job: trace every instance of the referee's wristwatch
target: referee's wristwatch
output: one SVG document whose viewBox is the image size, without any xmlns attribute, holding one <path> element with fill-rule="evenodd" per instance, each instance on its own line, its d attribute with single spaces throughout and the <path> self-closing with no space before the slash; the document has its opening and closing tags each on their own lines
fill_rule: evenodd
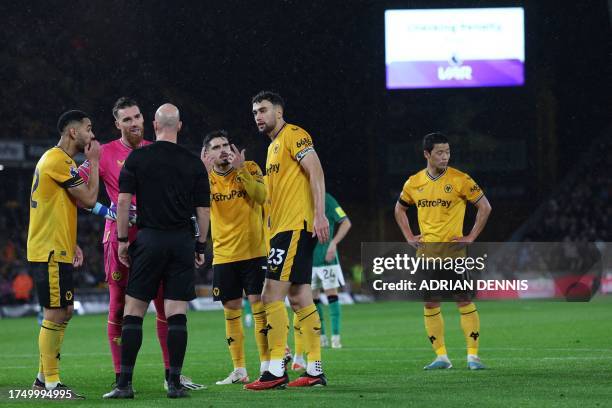
<svg viewBox="0 0 612 408">
<path fill-rule="evenodd" d="M 123 243 L 127 243 L 128 241 L 128 237 L 119 237 L 118 236 L 117 241 Z"/>
<path fill-rule="evenodd" d="M 195 243 L 195 252 L 199 254 L 204 254 L 205 252 L 206 246 L 206 242 L 201 242 L 196 240 Z"/>
</svg>

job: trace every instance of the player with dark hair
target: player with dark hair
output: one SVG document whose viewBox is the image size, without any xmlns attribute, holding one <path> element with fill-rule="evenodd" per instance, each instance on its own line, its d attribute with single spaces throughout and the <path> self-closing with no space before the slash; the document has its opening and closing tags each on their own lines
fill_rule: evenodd
<svg viewBox="0 0 612 408">
<path fill-rule="evenodd" d="M 224 309 L 226 338 L 234 368 L 228 377 L 216 383 L 218 385 L 241 383 L 249 383 L 246 367 L 242 318 L 242 296 L 244 292 L 252 306 L 253 312 L 255 338 L 260 358 L 260 373 L 266 372 L 270 360 L 266 333 L 266 317 L 261 298 L 261 294 L 265 277 L 266 259 L 262 213 L 262 207 L 266 195 L 261 168 L 254 162 L 245 160 L 245 150 L 239 151 L 230 141 L 226 131 L 218 130 L 209 133 L 204 138 L 201 158 L 208 170 L 211 196 L 211 220 L 213 247 L 213 292 L 214 300 L 222 302 Z"/>
<path fill-rule="evenodd" d="M 284 101 L 278 94 L 264 90 L 252 98 L 252 112 L 259 131 L 271 138 L 266 163 L 267 213 L 271 237 L 266 276 L 262 296 L 267 322 L 267 336 L 270 353 L 270 365 L 258 380 L 245 386 L 248 390 L 263 390 L 287 386 L 296 387 L 326 385 L 327 381 L 322 369 L 320 342 L 320 319 L 314 304 L 310 284 L 311 280 L 313 251 L 317 236 L 320 242 L 327 242 L 329 238 L 329 223 L 325 215 L 325 187 L 323 170 L 309 134 L 298 126 L 286 123 L 283 118 L 284 110 Z M 301 336 L 308 361 L 305 373 L 297 379 L 289 383 L 284 360 L 289 322 L 284 300 L 288 296 L 292 308 L 297 315 L 296 327 Z"/>
<path fill-rule="evenodd" d="M 133 398 L 132 375 L 142 340 L 143 317 L 151 300 L 155 298 L 163 281 L 163 293 L 168 331 L 167 345 L 170 361 L 167 396 L 171 398 L 187 397 L 186 389 L 181 384 L 180 379 L 187 343 L 187 310 L 189 301 L 195 299 L 195 283 L 194 250 L 196 267 L 204 263 L 205 242 L 208 230 L 209 216 L 209 189 L 207 175 L 201 161 L 187 150 L 177 144 L 178 133 L 182 126 L 178 109 L 174 105 L 164 104 L 156 111 L 154 125 L 157 142 L 133 151 L 127 158 L 120 175 L 117 217 L 117 235 L 119 260 L 126 266 L 131 266 L 126 292 L 121 341 L 121 371 L 116 387 L 103 398 Z M 138 225 L 137 239 L 131 243 L 128 236 L 129 222 L 129 211 L 133 196 L 137 195 Z M 200 233 L 195 244 L 191 217 L 195 207 Z"/>
<path fill-rule="evenodd" d="M 60 382 L 59 358 L 65 331 L 73 312 L 74 285 L 73 280 L 73 268 L 82 265 L 83 255 L 77 244 L 77 201 L 93 207 L 96 201 L 98 190 L 98 164 L 100 148 L 92 131 L 92 124 L 88 115 L 82 111 L 72 110 L 61 115 L 58 121 L 57 128 L 61 136 L 58 145 L 45 152 L 37 163 L 32 184 L 30 203 L 30 218 L 27 243 L 27 256 L 35 282 L 40 304 L 43 309 L 43 317 L 39 337 L 39 372 L 33 385 L 33 389 L 68 389 Z M 90 162 L 91 177 L 87 183 L 80 177 L 73 156 L 83 151 Z M 79 396 L 71 391 L 73 398 Z"/>
<path fill-rule="evenodd" d="M 423 251 L 427 252 L 428 243 L 472 243 L 484 229 L 492 207 L 481 189 L 471 177 L 460 171 L 448 166 L 450 158 L 450 145 L 445 135 L 437 132 L 426 135 L 423 140 L 424 157 L 427 161 L 427 167 L 410 177 L 404 185 L 395 208 L 395 218 L 407 242 L 419 248 L 426 247 Z M 444 338 L 444 325 L 438 296 L 427 292 L 425 301 L 424 318 L 427 335 L 436 354 L 436 360 L 423 368 L 428 369 L 447 369 L 453 367 L 447 354 Z M 469 370 L 477 370 L 485 368 L 478 356 L 480 325 L 478 312 L 469 294 L 460 291 L 452 294 L 461 314 L 461 326 L 465 336 L 467 347 L 467 362 Z M 475 224 L 468 235 L 462 236 L 466 202 L 472 203 L 477 209 Z M 416 205 L 420 235 L 413 235 L 406 212 L 410 205 Z M 450 271 L 451 279 L 459 279 L 455 271 Z M 432 205 L 442 199 L 448 205 Z"/>
<path fill-rule="evenodd" d="M 110 296 L 107 332 L 115 374 L 115 382 L 119 379 L 121 355 L 121 337 L 125 300 L 125 292 L 128 280 L 129 269 L 119 261 L 117 236 L 116 211 L 119 192 L 119 175 L 126 159 L 132 151 L 152 143 L 144 139 L 144 119 L 138 104 L 132 97 L 120 97 L 115 103 L 112 109 L 112 113 L 115 120 L 115 126 L 121 133 L 121 137 L 100 147 L 100 177 L 111 202 L 109 208 L 97 202 L 92 209 L 93 213 L 103 216 L 107 219 L 103 236 L 104 256 L 104 265 Z M 169 374 L 169 355 L 167 347 L 168 327 L 165 315 L 163 293 L 161 286 L 154 301 L 157 316 L 156 320 L 157 334 L 161 348 L 165 371 L 164 386 L 167 390 L 167 382 Z M 131 217 L 131 225 L 128 234 L 131 243 L 135 240 L 137 229 L 135 225 L 136 213 L 136 197 L 133 198 L 130 211 Z M 193 383 L 189 377 L 183 376 L 181 380 L 184 386 L 192 390 L 201 389 L 202 385 Z M 89 176 L 89 162 L 85 161 L 79 168 L 80 175 L 87 180 Z"/>
</svg>

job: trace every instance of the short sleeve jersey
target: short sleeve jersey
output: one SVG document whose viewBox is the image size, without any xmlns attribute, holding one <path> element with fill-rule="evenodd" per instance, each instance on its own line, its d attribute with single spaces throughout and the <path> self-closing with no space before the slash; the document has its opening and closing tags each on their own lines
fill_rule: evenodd
<svg viewBox="0 0 612 408">
<path fill-rule="evenodd" d="M 200 159 L 186 149 L 174 143 L 162 141 L 157 142 L 133 151 L 127 158 L 119 176 L 119 185 L 120 193 L 131 193 L 137 196 L 138 229 L 148 228 L 164 230 L 192 229 L 191 217 L 195 207 L 208 207 L 210 196 L 208 176 Z"/>
<path fill-rule="evenodd" d="M 52 251 L 54 255 L 54 259 L 59 262 L 72 263 L 77 240 L 77 209 L 76 202 L 66 190 L 80 185 L 85 182 L 79 175 L 76 164 L 72 158 L 64 150 L 56 146 L 46 151 L 37 163 L 31 188 L 30 209 L 30 218 L 27 245 L 27 259 L 32 262 L 47 262 Z"/>
<path fill-rule="evenodd" d="M 250 197 L 240 182 L 238 172 L 232 167 L 227 173 L 219 173 L 213 169 L 209 174 L 211 205 L 211 226 L 213 245 L 213 264 L 220 264 L 245 260 L 265 256 L 266 252 L 264 241 L 263 216 L 262 206 Z M 264 183 L 262 171 L 255 162 L 247 160 L 244 164 L 249 172 L 255 179 L 257 183 Z"/>
<path fill-rule="evenodd" d="M 267 196 L 270 202 L 269 213 L 271 238 L 279 232 L 305 229 L 311 232 L 313 227 L 314 211 L 313 199 L 310 187 L 309 179 L 304 169 L 300 166 L 300 161 L 314 150 L 313 142 L 309 134 L 298 126 L 286 123 L 279 132 L 277 136 L 270 144 L 268 148 L 266 167 L 267 185 Z"/>
<path fill-rule="evenodd" d="M 463 235 L 463 227 L 466 205 L 467 201 L 475 203 L 483 197 L 484 193 L 475 181 L 469 175 L 449 166 L 444 172 L 436 177 L 432 177 L 425 169 L 411 176 L 404 185 L 399 198 L 399 203 L 405 206 L 416 205 L 417 209 L 419 228 L 424 242 L 450 242 L 453 237 L 459 237 Z"/>
</svg>

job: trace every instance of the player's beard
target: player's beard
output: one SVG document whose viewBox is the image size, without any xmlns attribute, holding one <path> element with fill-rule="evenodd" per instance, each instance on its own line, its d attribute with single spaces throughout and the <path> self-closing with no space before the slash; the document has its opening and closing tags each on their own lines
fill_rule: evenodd
<svg viewBox="0 0 612 408">
<path fill-rule="evenodd" d="M 78 152 L 83 153 L 84 153 L 85 149 L 85 147 L 90 143 L 86 143 L 83 138 L 78 137 L 74 140 L 76 141 L 76 145 Z"/>
<path fill-rule="evenodd" d="M 262 130 L 259 132 L 268 135 L 273 131 L 276 126 L 276 121 L 272 122 L 274 123 L 269 124 L 264 122 L 264 126 Z"/>
<path fill-rule="evenodd" d="M 229 155 L 226 155 L 226 156 L 222 158 L 220 157 L 217 162 L 217 166 L 224 167 L 229 165 L 230 164 L 229 159 Z"/>
<path fill-rule="evenodd" d="M 124 132 L 123 133 L 123 137 L 127 140 L 130 145 L 134 147 L 139 145 L 142 141 L 144 137 L 144 127 L 139 127 L 140 131 L 140 134 L 135 134 L 130 131 L 130 129 L 128 129 Z"/>
</svg>

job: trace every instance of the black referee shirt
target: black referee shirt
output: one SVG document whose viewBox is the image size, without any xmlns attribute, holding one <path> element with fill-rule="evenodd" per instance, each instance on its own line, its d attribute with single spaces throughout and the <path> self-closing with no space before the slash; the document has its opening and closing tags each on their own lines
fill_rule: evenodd
<svg viewBox="0 0 612 408">
<path fill-rule="evenodd" d="M 191 228 L 191 218 L 195 207 L 210 207 L 210 195 L 208 177 L 203 164 L 200 159 L 184 148 L 174 143 L 163 141 L 158 141 L 150 145 L 134 150 L 127 158 L 121 171 L 119 179 L 119 188 L 121 193 L 128 193 L 135 194 L 137 198 L 137 228 L 151 228 L 161 230 L 174 230 Z"/>
</svg>

